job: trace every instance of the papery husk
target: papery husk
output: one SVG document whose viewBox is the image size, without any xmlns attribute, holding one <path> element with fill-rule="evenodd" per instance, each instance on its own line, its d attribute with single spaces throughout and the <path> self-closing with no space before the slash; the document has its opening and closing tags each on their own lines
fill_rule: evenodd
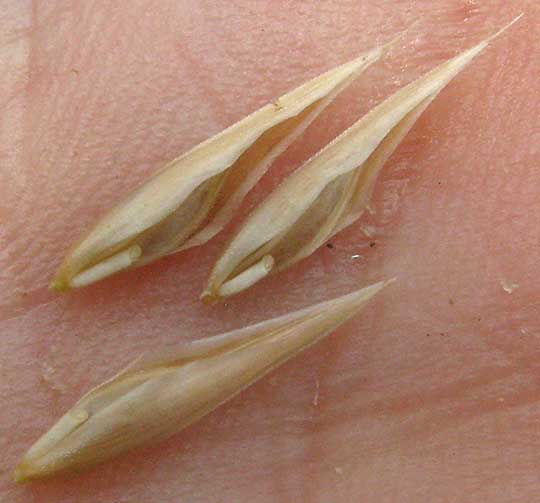
<svg viewBox="0 0 540 503">
<path fill-rule="evenodd" d="M 503 30 L 447 61 L 413 82 L 399 90 L 376 107 L 334 140 L 283 181 L 247 218 L 237 233 L 230 241 L 216 263 L 201 297 L 208 301 L 239 293 L 270 274 L 281 271 L 311 254 L 331 237 L 360 218 L 368 206 L 375 183 L 382 167 L 412 127 L 418 118 L 446 85 Z"/>
<path fill-rule="evenodd" d="M 104 461 L 138 446 L 152 444 L 184 428 L 228 400 L 273 369 L 319 340 L 354 315 L 390 282 L 386 281 L 374 284 L 350 294 L 244 328 L 213 337 L 163 348 L 142 356 L 114 377 L 86 394 L 42 437 L 30 448 L 15 471 L 14 478 L 18 483 L 48 477 L 58 473 L 78 471 Z"/>
</svg>

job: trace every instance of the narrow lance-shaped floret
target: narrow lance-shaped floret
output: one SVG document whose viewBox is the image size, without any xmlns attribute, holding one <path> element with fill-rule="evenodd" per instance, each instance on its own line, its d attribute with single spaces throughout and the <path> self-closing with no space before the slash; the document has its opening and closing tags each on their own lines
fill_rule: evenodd
<svg viewBox="0 0 540 503">
<path fill-rule="evenodd" d="M 332 236 L 361 217 L 368 206 L 375 183 L 382 167 L 423 112 L 446 85 L 508 25 L 496 34 L 442 64 L 420 78 L 393 94 L 334 140 L 283 181 L 247 218 L 236 235 L 232 238 L 215 265 L 202 295 L 203 299 L 211 300 L 235 294 L 249 287 L 269 274 L 281 271 L 311 254 Z"/>
<path fill-rule="evenodd" d="M 48 477 L 61 472 L 77 471 L 104 461 L 135 447 L 156 442 L 182 429 L 208 413 L 269 372 L 304 349 L 315 343 L 358 312 L 367 302 L 387 285 L 389 281 L 377 283 L 347 295 L 251 326 L 216 336 L 165 348 L 142 357 L 111 379 L 88 393 L 30 448 L 15 471 L 14 478 L 19 482 Z"/>
</svg>

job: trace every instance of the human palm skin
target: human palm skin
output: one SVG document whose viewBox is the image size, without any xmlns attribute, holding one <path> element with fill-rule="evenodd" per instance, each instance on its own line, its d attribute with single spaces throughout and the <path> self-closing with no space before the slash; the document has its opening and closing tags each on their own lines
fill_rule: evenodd
<svg viewBox="0 0 540 503">
<path fill-rule="evenodd" d="M 21 502 L 283 502 L 361 502 L 536 501 L 540 485 L 538 409 L 539 299 L 540 187 L 539 53 L 540 9 L 531 1 L 343 1 L 291 2 L 139 0 L 112 2 L 2 0 L 2 80 L 0 277 L 1 387 L 0 443 L 2 447 L 0 501 Z M 167 343 L 203 337 L 281 314 L 395 275 L 397 280 L 350 323 L 182 433 L 161 444 L 142 449 L 77 476 L 18 487 L 10 479 L 11 470 L 28 447 L 87 390 L 106 379 L 142 352 Z M 416 20 L 420 21 L 390 54 L 345 91 L 277 163 L 247 199 L 233 225 L 207 245 L 60 297 L 47 291 L 47 283 L 73 240 L 115 201 L 167 161 L 302 82 L 384 41 Z M 526 17 L 497 40 L 442 92 L 388 163 L 374 195 L 374 214 L 351 226 L 305 261 L 218 305 L 206 306 L 197 299 L 211 267 L 237 223 L 282 177 L 391 92 L 447 58 L 483 39 L 522 11 Z"/>
</svg>

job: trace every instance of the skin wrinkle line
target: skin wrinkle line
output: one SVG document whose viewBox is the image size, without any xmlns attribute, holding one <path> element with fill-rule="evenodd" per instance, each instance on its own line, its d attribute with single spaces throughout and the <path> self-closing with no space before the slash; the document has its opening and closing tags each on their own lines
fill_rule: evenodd
<svg viewBox="0 0 540 503">
<path fill-rule="evenodd" d="M 21 300 L 0 304 L 0 322 L 5 321 L 9 321 L 14 319 L 23 317 L 27 314 L 43 306 L 51 304 L 55 302 L 55 296 L 51 295 L 46 286 L 29 291 L 23 291 L 20 295 Z"/>
<path fill-rule="evenodd" d="M 504 383 L 508 378 L 521 375 L 520 366 L 508 367 L 509 368 L 498 367 L 482 369 L 483 375 L 462 379 L 442 388 L 440 387 L 428 393 L 424 390 L 421 397 L 417 392 L 406 395 L 400 395 L 398 399 L 386 398 L 373 400 L 358 404 L 358 409 L 362 409 L 363 413 L 359 415 L 363 418 L 378 418 L 382 412 L 388 415 L 406 417 L 410 417 L 412 413 L 424 410 L 429 411 L 431 406 L 435 404 L 443 408 L 448 401 L 457 399 L 464 393 L 460 390 L 478 389 L 484 386 Z M 359 417 L 358 410 L 347 415 L 340 412 L 340 416 L 352 420 Z M 419 404 L 424 406 L 419 408 Z M 373 412 L 365 412 L 368 410 Z"/>
<path fill-rule="evenodd" d="M 404 431 L 400 432 L 398 439 L 402 447 L 406 445 L 413 449 L 418 446 L 418 438 L 429 436 L 436 436 L 450 429 L 456 429 L 455 424 L 455 415 L 449 418 L 448 413 L 440 410 L 439 412 L 421 422 L 409 423 L 409 427 Z M 491 414 L 495 411 L 501 411 L 529 405 L 538 401 L 538 393 L 533 391 L 525 394 L 523 399 L 517 399 L 510 403 L 510 401 L 505 401 L 503 406 L 496 400 L 492 400 L 491 407 L 478 410 L 478 404 L 472 404 L 465 409 L 469 414 L 465 417 L 461 418 L 460 429 L 465 424 L 487 416 Z M 392 450 L 392 446 L 395 446 L 396 438 L 392 437 L 385 439 L 380 439 L 375 448 L 368 447 L 363 451 L 366 459 L 372 459 L 379 454 L 385 454 Z"/>
<path fill-rule="evenodd" d="M 35 33 L 33 29 L 36 23 L 36 2 L 32 1 L 30 6 L 28 36 L 24 39 L 27 41 L 26 48 L 26 56 L 27 78 L 26 83 L 20 95 L 25 104 L 22 108 L 20 128 L 22 137 L 20 140 L 22 147 L 19 156 L 18 164 L 25 167 L 30 165 L 30 147 L 32 135 L 26 132 L 32 131 L 33 122 L 30 116 L 30 112 L 29 107 L 25 105 L 30 102 L 29 96 L 31 95 L 32 82 L 36 60 L 36 46 Z M 26 169 L 21 170 L 17 170 L 19 180 L 18 195 L 19 200 L 29 199 L 28 194 L 30 189 L 28 182 L 28 175 Z M 14 251 L 7 248 L 7 254 L 10 258 L 10 262 L 14 263 L 13 257 Z M 14 280 L 10 274 L 5 281 L 9 284 Z M 10 320 L 19 316 L 16 312 L 14 315 L 10 315 L 6 320 Z"/>
<path fill-rule="evenodd" d="M 505 410 L 513 409 L 519 407 L 526 407 L 537 402 L 539 396 L 537 391 L 533 390 L 526 393 L 522 392 L 519 398 L 512 400 L 505 398 L 503 402 L 494 399 L 489 402 L 489 408 L 484 402 L 479 408 L 477 403 L 472 403 L 459 411 L 462 415 L 464 411 L 468 414 L 461 419 L 460 425 L 490 415 L 495 411 L 499 412 Z M 442 410 L 436 416 L 442 421 L 433 420 L 433 417 L 425 420 L 423 424 L 419 424 L 417 430 L 417 434 L 410 434 L 405 436 L 412 442 L 415 442 L 418 435 L 431 430 L 436 434 L 448 429 L 455 428 L 455 416 L 448 418 L 448 414 Z M 445 425 L 443 420 L 449 418 Z"/>
<path fill-rule="evenodd" d="M 417 419 L 413 422 L 409 422 L 399 434 L 399 441 L 401 446 L 405 442 L 410 442 L 413 446 L 417 444 L 418 438 L 427 435 L 436 435 L 450 429 L 456 429 L 456 420 L 459 419 L 459 427 L 461 428 L 465 424 L 491 414 L 495 411 L 500 412 L 500 411 L 529 406 L 538 401 L 538 393 L 534 391 L 530 391 L 525 399 L 517 399 L 513 401 L 505 399 L 503 401 L 492 399 L 489 408 L 482 404 L 479 411 L 478 403 L 471 403 L 465 409 L 461 408 L 459 411 L 455 411 L 449 416 L 448 412 L 444 410 L 438 410 L 421 420 Z M 396 438 L 390 438 L 385 443 L 384 439 L 379 440 L 376 447 L 365 454 L 369 457 L 374 456 L 373 451 L 387 452 L 396 443 Z M 357 415 L 352 414 L 346 418 L 346 422 L 353 422 L 357 421 Z M 331 428 L 335 428 L 334 423 L 325 429 L 325 433 L 330 433 Z M 381 412 L 372 415 L 381 418 Z M 417 409 L 414 409 L 413 413 L 418 413 Z M 457 414 L 462 414 L 459 418 Z"/>
<path fill-rule="evenodd" d="M 509 360 L 509 365 L 507 370 L 502 371 L 501 367 L 494 367 L 501 370 L 495 378 L 486 382 L 491 383 L 495 383 L 503 380 L 515 375 L 522 375 L 527 370 L 538 368 L 534 364 L 530 363 L 527 359 L 509 355 L 505 348 L 502 348 L 492 342 L 492 338 L 484 335 L 483 338 L 488 347 L 504 354 Z M 381 401 L 369 402 L 362 408 L 374 408 L 378 412 L 381 410 L 390 410 L 392 414 L 396 414 L 398 410 L 391 407 L 385 407 L 389 402 L 388 398 Z M 477 387 L 485 384 L 480 378 L 476 379 L 470 378 L 454 383 L 449 389 L 461 386 L 466 389 L 470 389 L 471 385 L 475 383 Z M 414 410 L 414 402 L 413 398 L 418 395 L 413 394 L 403 400 L 409 404 L 413 403 L 410 407 Z M 442 399 L 443 400 L 447 398 L 441 397 L 441 387 L 435 392 L 431 395 Z M 409 414 L 412 412 L 405 408 L 402 414 Z M 496 374 L 492 369 L 487 369 L 490 375 Z M 461 327 L 466 327 L 467 323 L 463 323 Z M 452 399 L 452 394 L 447 397 Z"/>
<path fill-rule="evenodd" d="M 9 223 L 8 210 L 17 196 L 25 191 L 27 185 L 26 179 L 20 169 L 24 162 L 27 152 L 25 148 L 25 121 L 26 117 L 25 96 L 29 85 L 28 74 L 28 69 L 30 61 L 31 40 L 27 37 L 17 36 L 8 38 L 17 46 L 3 44 L 0 51 L 4 65 L 4 71 L 12 76 L 12 81 L 6 80 L 6 84 L 1 86 L 2 91 L 6 93 L 7 101 L 2 104 L 3 110 L 2 118 L 5 126 L 9 125 L 9 133 L 7 128 L 0 128 L 0 139 L 6 146 L 2 156 L 3 165 L 2 176 L 6 175 L 5 185 L 10 187 L 8 194 L 0 204 L 1 216 Z M 3 246 L 2 261 L 7 264 L 13 263 L 14 252 L 8 245 L 10 241 L 9 237 L 13 232 L 9 226 L 4 224 L 0 233 L 0 241 Z M 10 28 L 8 23 L 4 23 L 4 31 L 9 33 L 11 28 L 17 34 L 26 32 L 32 24 L 31 13 L 25 10 Z M 16 281 L 16 276 L 13 272 L 13 268 L 6 264 L 3 271 L 2 278 L 3 290 L 9 292 Z M 16 177 L 7 178 L 10 173 L 17 173 Z"/>
<path fill-rule="evenodd" d="M 517 355 L 510 354 L 506 346 L 499 345 L 493 342 L 492 338 L 488 335 L 481 333 L 480 336 L 488 348 L 494 350 L 503 354 L 507 358 L 509 367 L 514 367 L 518 369 L 522 368 L 530 370 L 537 370 L 539 366 L 536 366 L 532 363 L 525 357 L 521 357 Z M 490 336 L 492 333 L 490 331 Z"/>
<path fill-rule="evenodd" d="M 528 363 L 527 358 L 509 357 L 511 364 L 506 367 L 495 367 L 492 369 L 486 368 L 481 371 L 493 378 L 484 380 L 480 376 L 455 382 L 447 386 L 449 394 L 442 396 L 441 387 L 429 394 L 439 400 L 431 401 L 431 403 L 443 403 L 447 400 L 456 398 L 457 388 L 470 389 L 472 384 L 475 387 L 485 386 L 486 383 L 490 384 L 502 382 L 510 377 L 526 374 L 526 370 L 535 369 L 537 368 L 534 364 Z M 362 404 L 362 410 L 371 409 L 375 409 L 375 417 L 383 410 L 390 414 L 397 415 L 399 412 L 398 408 L 385 406 L 391 404 L 391 400 L 383 399 Z M 418 396 L 416 392 L 407 397 L 402 396 L 395 402 L 406 402 L 408 407 L 402 410 L 400 414 L 410 415 L 412 411 L 417 410 L 414 398 Z M 501 351 L 508 356 L 505 350 L 489 342 L 491 339 L 484 337 L 488 342 L 488 347 L 497 351 Z M 495 373 L 494 369 L 500 371 Z M 426 393 L 422 394 L 425 398 Z"/>
</svg>

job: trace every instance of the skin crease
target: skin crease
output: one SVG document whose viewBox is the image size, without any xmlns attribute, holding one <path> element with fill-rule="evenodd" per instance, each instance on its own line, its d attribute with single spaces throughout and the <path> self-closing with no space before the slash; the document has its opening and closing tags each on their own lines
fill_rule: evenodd
<svg viewBox="0 0 540 503">
<path fill-rule="evenodd" d="M 0 394 L 0 502 L 158 502 L 352 502 L 536 501 L 538 496 L 540 366 L 539 241 L 540 90 L 537 81 L 540 70 L 540 11 L 533 1 L 415 0 L 291 2 L 140 0 L 111 2 L 1 0 L 2 124 L 0 131 L 0 333 L 2 338 Z M 60 297 L 45 287 L 72 241 L 123 194 L 170 159 L 300 83 L 384 41 L 417 19 L 421 20 L 383 62 L 371 68 L 337 100 L 275 166 L 245 202 L 241 215 L 256 204 L 282 177 L 392 91 L 496 30 L 522 11 L 527 16 L 496 41 L 441 93 L 387 165 L 374 197 L 375 214 L 362 219 L 304 262 L 219 305 L 205 306 L 197 300 L 208 273 L 235 224 L 208 245 Z M 16 487 L 10 472 L 27 448 L 80 396 L 147 349 L 173 341 L 207 336 L 297 309 L 394 275 L 399 279 L 348 324 L 195 425 L 158 446 L 139 450 L 79 476 Z M 361 235 L 362 225 L 377 228 L 372 239 Z"/>
</svg>

